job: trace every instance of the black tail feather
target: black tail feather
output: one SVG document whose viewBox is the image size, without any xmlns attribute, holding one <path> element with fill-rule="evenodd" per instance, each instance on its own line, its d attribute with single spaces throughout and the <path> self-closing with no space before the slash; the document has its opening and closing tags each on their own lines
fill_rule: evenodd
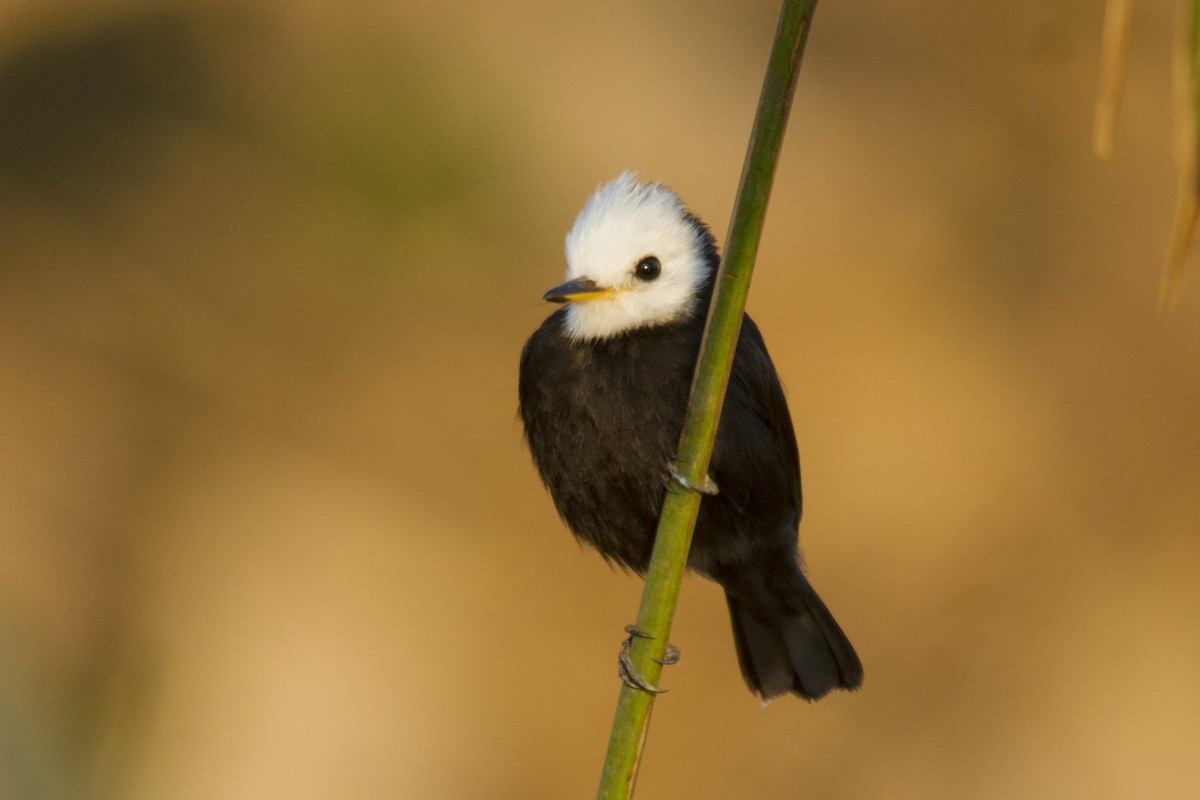
<svg viewBox="0 0 1200 800">
<path fill-rule="evenodd" d="M 795 579 L 790 581 L 793 597 L 781 599 L 726 593 L 739 663 L 744 677 L 751 690 L 767 700 L 790 691 L 808 700 L 817 700 L 835 688 L 854 690 L 861 686 L 863 675 L 862 665 L 853 647 L 815 591 L 797 568 Z"/>
</svg>

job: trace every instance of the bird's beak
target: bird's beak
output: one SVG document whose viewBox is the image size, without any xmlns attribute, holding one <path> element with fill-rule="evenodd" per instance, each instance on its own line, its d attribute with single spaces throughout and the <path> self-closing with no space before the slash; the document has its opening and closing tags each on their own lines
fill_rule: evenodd
<svg viewBox="0 0 1200 800">
<path fill-rule="evenodd" d="M 605 297 L 612 297 L 614 289 L 600 286 L 590 279 L 586 278 L 576 278 L 549 289 L 542 298 L 547 302 L 562 303 L 584 301 Z"/>
</svg>

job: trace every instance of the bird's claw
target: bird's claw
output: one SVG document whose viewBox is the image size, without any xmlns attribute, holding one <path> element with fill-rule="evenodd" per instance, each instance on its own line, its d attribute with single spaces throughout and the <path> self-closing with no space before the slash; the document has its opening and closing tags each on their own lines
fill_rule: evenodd
<svg viewBox="0 0 1200 800">
<path fill-rule="evenodd" d="M 706 496 L 714 496 L 718 494 L 719 490 L 717 485 L 710 475 L 706 474 L 704 482 L 701 486 L 698 486 L 684 476 L 677 470 L 671 466 L 668 471 L 671 479 L 676 483 L 685 489 Z"/>
<path fill-rule="evenodd" d="M 635 638 L 654 638 L 631 624 L 624 627 L 628 635 L 621 646 L 618 658 L 618 674 L 623 683 L 633 688 L 655 694 L 664 693 L 669 690 L 657 688 L 646 680 L 632 663 L 632 643 Z M 668 643 L 662 659 L 651 659 L 662 665 L 673 665 L 680 660 L 680 652 L 678 648 Z"/>
<path fill-rule="evenodd" d="M 681 657 L 681 650 L 668 642 L 663 658 L 659 659 L 651 659 L 656 662 L 665 666 L 673 665 L 679 662 Z"/>
</svg>

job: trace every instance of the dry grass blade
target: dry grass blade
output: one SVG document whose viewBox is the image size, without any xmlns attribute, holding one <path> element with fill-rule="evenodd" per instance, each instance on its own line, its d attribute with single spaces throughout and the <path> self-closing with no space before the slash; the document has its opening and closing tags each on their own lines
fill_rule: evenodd
<svg viewBox="0 0 1200 800">
<path fill-rule="evenodd" d="M 1100 85 L 1096 102 L 1093 135 L 1093 146 L 1095 154 L 1102 159 L 1109 159 L 1113 152 L 1116 117 L 1123 97 L 1125 81 L 1128 70 L 1130 45 L 1137 0 L 1108 0 L 1105 13 L 1102 44 Z"/>
<path fill-rule="evenodd" d="M 1159 300 L 1160 310 L 1174 309 L 1182 296 L 1187 277 L 1187 269 L 1192 252 L 1200 208 L 1198 204 L 1200 189 L 1197 171 L 1198 153 L 1200 149 L 1200 126 L 1196 117 L 1200 112 L 1200 81 L 1197 74 L 1200 61 L 1200 0 L 1181 3 L 1180 35 L 1177 40 L 1175 63 L 1175 147 L 1179 174 L 1177 203 L 1160 287 Z"/>
</svg>

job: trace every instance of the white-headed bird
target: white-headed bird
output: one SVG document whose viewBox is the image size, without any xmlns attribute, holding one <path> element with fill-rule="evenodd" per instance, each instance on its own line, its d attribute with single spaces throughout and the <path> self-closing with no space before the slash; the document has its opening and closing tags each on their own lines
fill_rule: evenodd
<svg viewBox="0 0 1200 800">
<path fill-rule="evenodd" d="M 595 191 L 566 238 L 567 281 L 545 292 L 544 300 L 566 305 L 549 316 L 524 346 L 520 361 L 519 411 L 533 458 L 562 518 L 576 536 L 594 546 L 606 559 L 642 574 L 647 570 L 660 511 L 670 480 L 720 256 L 711 232 L 669 188 L 624 174 Z M 853 647 L 803 573 L 798 549 L 801 491 L 797 445 L 784 392 L 756 324 L 744 316 L 709 469 L 716 492 L 701 501 L 688 566 L 725 589 L 740 667 L 749 687 L 766 700 L 790 691 L 814 701 L 835 688 L 856 689 L 862 684 L 863 669 Z"/>
</svg>

